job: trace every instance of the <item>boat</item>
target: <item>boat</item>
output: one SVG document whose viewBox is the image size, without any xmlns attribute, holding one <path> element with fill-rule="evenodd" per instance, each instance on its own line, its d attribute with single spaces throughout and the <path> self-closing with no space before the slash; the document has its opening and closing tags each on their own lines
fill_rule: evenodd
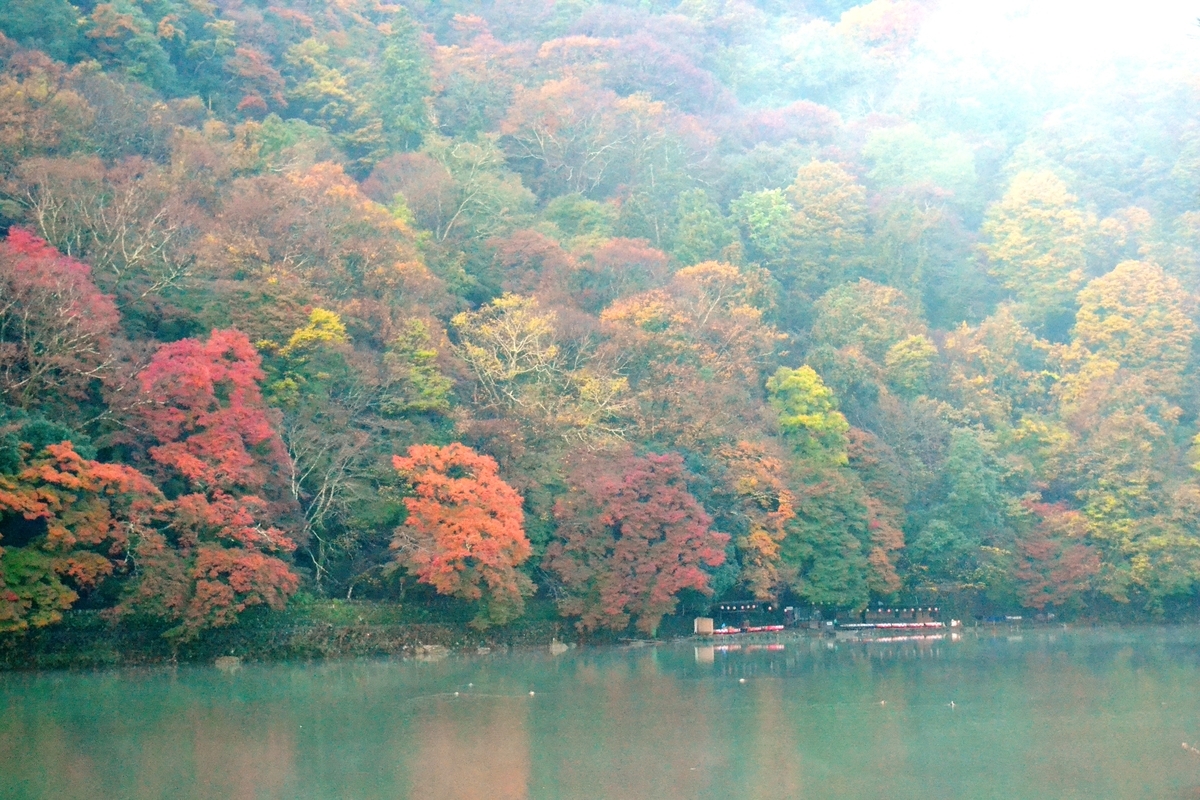
<svg viewBox="0 0 1200 800">
<path fill-rule="evenodd" d="M 926 621 L 922 622 L 912 621 L 899 621 L 897 622 L 875 622 L 842 624 L 838 626 L 840 630 L 855 631 L 869 631 L 873 630 L 888 631 L 916 631 L 933 630 L 945 628 L 945 623 L 938 621 Z"/>
<path fill-rule="evenodd" d="M 748 626 L 744 628 L 728 627 L 717 628 L 712 631 L 712 635 L 731 635 L 749 633 L 779 632 L 785 629 L 785 625 L 777 624 L 779 625 Z"/>
</svg>

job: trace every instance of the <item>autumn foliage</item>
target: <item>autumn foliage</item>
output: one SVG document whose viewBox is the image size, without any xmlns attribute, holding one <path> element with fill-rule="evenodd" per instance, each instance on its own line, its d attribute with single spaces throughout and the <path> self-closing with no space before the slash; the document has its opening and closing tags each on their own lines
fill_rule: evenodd
<svg viewBox="0 0 1200 800">
<path fill-rule="evenodd" d="M 1095 548 L 1087 545 L 1088 521 L 1084 515 L 1058 505 L 1034 504 L 1030 509 L 1038 518 L 1038 525 L 1018 543 L 1019 557 L 1016 578 L 1021 588 L 1021 598 L 1024 605 L 1041 610 L 1049 606 L 1061 606 L 1087 589 L 1091 580 L 1100 570 L 1100 560 Z"/>
<path fill-rule="evenodd" d="M 532 553 L 525 535 L 521 496 L 499 476 L 496 461 L 459 443 L 443 447 L 416 445 L 410 448 L 406 457 L 394 456 L 393 466 L 410 482 L 415 496 L 404 499 L 409 514 L 405 524 L 396 530 L 391 546 L 399 564 L 440 593 L 480 603 L 480 610 L 472 624 L 481 628 L 509 621 L 523 613 L 524 598 L 534 592 L 530 579 L 517 569 Z"/>
<path fill-rule="evenodd" d="M 723 563 L 728 535 L 711 530 L 711 519 L 687 488 L 688 476 L 678 455 L 651 455 L 588 460 L 572 474 L 572 488 L 555 508 L 561 539 L 551 544 L 546 555 L 546 566 L 560 577 L 565 591 L 558 604 L 565 615 L 578 617 L 581 631 L 603 628 L 622 630 L 634 619 L 638 630 L 652 635 L 663 616 L 675 610 L 679 592 L 686 589 L 709 593 L 709 578 L 703 567 L 717 567 Z"/>
<path fill-rule="evenodd" d="M 79 592 L 94 589 L 120 567 L 125 555 L 149 530 L 166 505 L 162 496 L 150 480 L 129 466 L 101 463 L 80 457 L 69 442 L 60 442 L 33 454 L 28 445 L 19 444 L 13 454 L 19 461 L 0 473 L 0 518 L 20 519 L 38 531 L 28 546 L 5 550 L 0 537 L 0 632 L 44 626 L 58 621 L 79 597 Z"/>
<path fill-rule="evenodd" d="M 178 471 L 188 482 L 209 490 L 260 489 L 272 479 L 271 468 L 280 469 L 287 457 L 273 426 L 259 386 L 264 377 L 259 354 L 245 335 L 237 331 L 215 331 L 207 341 L 186 339 L 162 347 L 138 377 L 144 394 L 150 401 L 141 413 L 150 434 L 160 443 L 150 450 L 154 462 Z"/>
<path fill-rule="evenodd" d="M 0 391 L 12 405 L 23 407 L 47 395 L 58 395 L 64 400 L 84 400 L 91 383 L 102 378 L 113 363 L 111 345 L 118 323 L 118 312 L 111 298 L 95 288 L 88 265 L 64 255 L 24 228 L 13 227 L 0 247 Z"/>
<path fill-rule="evenodd" d="M 294 540 L 268 520 L 287 510 L 254 493 L 269 490 L 289 461 L 258 388 L 263 376 L 260 357 L 243 333 L 216 330 L 207 341 L 185 340 L 161 347 L 139 378 L 145 400 L 140 415 L 157 444 L 149 450 L 153 462 L 180 478 L 186 490 L 172 501 L 170 528 L 143 536 L 133 551 L 143 567 L 123 611 L 147 611 L 178 621 L 178 634 L 189 638 L 204 628 L 231 624 L 244 608 L 262 603 L 279 610 L 299 586 L 299 579 L 279 556 L 295 550 Z"/>
<path fill-rule="evenodd" d="M 1162 614 L 1200 597 L 1200 426 L 1196 321 L 1200 283 L 1200 101 L 1186 60 L 1079 72 L 1086 91 L 1055 92 L 969 47 L 948 61 L 926 46 L 948 12 L 922 0 L 788 2 L 320 2 L 0 0 L 0 627 L 12 631 L 51 623 L 81 603 L 112 618 L 153 617 L 181 640 L 236 622 L 247 609 L 280 610 L 298 593 L 368 602 L 422 599 L 453 614 L 470 604 L 479 627 L 515 620 L 537 589 L 584 630 L 658 630 L 665 615 L 743 597 L 846 611 L 951 598 L 981 614 L 1124 604 Z"/>
</svg>

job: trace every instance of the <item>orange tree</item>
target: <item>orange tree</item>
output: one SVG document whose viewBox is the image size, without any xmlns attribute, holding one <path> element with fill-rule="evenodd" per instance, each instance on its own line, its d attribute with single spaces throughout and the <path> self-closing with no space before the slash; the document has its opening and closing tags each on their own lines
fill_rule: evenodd
<svg viewBox="0 0 1200 800">
<path fill-rule="evenodd" d="M 81 457 L 69 440 L 39 445 L 22 440 L 32 438 L 11 427 L 7 431 L 0 427 L 0 539 L 8 539 L 10 544 L 0 548 L 0 633 L 57 623 L 83 592 L 95 589 L 121 565 L 129 544 L 145 533 L 163 507 L 163 497 L 147 478 L 129 466 L 101 463 Z"/>
<path fill-rule="evenodd" d="M 521 495 L 499 477 L 496 460 L 457 442 L 445 447 L 418 445 L 410 446 L 407 457 L 394 456 L 393 466 L 409 480 L 415 495 L 405 499 L 409 517 L 395 532 L 391 547 L 396 552 L 395 563 L 418 577 L 419 582 L 431 585 L 440 593 L 479 603 L 479 611 L 471 625 L 479 629 L 513 620 L 524 612 L 524 598 L 534 593 L 532 581 L 516 568 L 532 554 L 525 532 Z"/>
</svg>

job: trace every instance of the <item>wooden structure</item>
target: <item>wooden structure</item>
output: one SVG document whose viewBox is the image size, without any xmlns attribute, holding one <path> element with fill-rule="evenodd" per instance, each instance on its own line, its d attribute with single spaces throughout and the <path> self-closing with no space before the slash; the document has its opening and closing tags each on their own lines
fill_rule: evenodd
<svg viewBox="0 0 1200 800">
<path fill-rule="evenodd" d="M 737 600 L 721 602 L 712 607 L 712 611 L 717 614 L 738 614 L 771 613 L 777 610 L 775 603 L 752 600 Z"/>
<path fill-rule="evenodd" d="M 880 623 L 901 622 L 922 623 L 935 622 L 940 612 L 939 607 L 889 607 L 879 606 L 874 609 L 868 609 L 863 613 L 862 622 L 871 623 Z"/>
</svg>

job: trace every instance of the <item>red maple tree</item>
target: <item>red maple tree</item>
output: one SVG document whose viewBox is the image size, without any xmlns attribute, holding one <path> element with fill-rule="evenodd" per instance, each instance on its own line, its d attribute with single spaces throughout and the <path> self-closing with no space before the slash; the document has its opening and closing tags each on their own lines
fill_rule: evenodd
<svg viewBox="0 0 1200 800">
<path fill-rule="evenodd" d="M 533 593 L 532 581 L 516 568 L 532 554 L 523 526 L 522 496 L 499 476 L 496 460 L 457 442 L 448 446 L 420 445 L 411 446 L 406 457 L 394 456 L 393 465 L 408 478 L 416 495 L 405 499 L 409 517 L 395 533 L 391 548 L 396 551 L 396 562 L 418 577 L 419 581 L 433 586 L 439 593 L 481 603 L 481 610 L 471 625 L 480 628 L 509 621 L 523 613 L 524 597 Z"/>
<path fill-rule="evenodd" d="M 259 383 L 263 378 L 260 357 L 245 335 L 236 330 L 215 331 L 206 342 L 188 339 L 162 346 L 139 377 L 146 402 L 140 411 L 144 423 L 159 444 L 149 449 L 152 460 L 181 479 L 188 490 L 174 500 L 169 532 L 151 531 L 141 538 L 134 549 L 140 575 L 121 610 L 140 609 L 180 622 L 173 633 L 188 639 L 204 628 L 231 624 L 247 606 L 262 604 L 279 609 L 300 583 L 285 561 L 271 554 L 294 551 L 296 545 L 279 527 L 263 523 L 263 519 L 282 510 L 259 495 L 277 482 L 288 458 L 261 394 Z"/>
<path fill-rule="evenodd" d="M 270 481 L 270 470 L 287 464 L 286 449 L 274 429 L 258 385 L 264 378 L 259 354 L 244 333 L 234 330 L 214 331 L 206 342 L 186 339 L 162 346 L 139 377 L 143 392 L 152 402 L 143 407 L 142 417 L 153 436 L 161 443 L 150 450 L 154 462 L 176 469 L 192 484 L 211 490 L 258 489 Z"/>
<path fill-rule="evenodd" d="M 581 617 L 577 625 L 584 631 L 606 628 L 623 631 L 635 617 L 637 629 L 652 635 L 664 615 L 675 611 L 678 593 L 686 588 L 711 593 L 703 564 L 713 567 L 723 564 L 729 535 L 710 530 L 712 520 L 687 488 L 688 475 L 679 456 L 650 454 L 642 457 L 586 458 L 573 474 L 569 494 L 557 503 L 555 511 L 560 524 L 558 538 L 547 550 L 546 566 L 561 578 L 566 592 L 559 604 L 563 614 Z"/>
</svg>

